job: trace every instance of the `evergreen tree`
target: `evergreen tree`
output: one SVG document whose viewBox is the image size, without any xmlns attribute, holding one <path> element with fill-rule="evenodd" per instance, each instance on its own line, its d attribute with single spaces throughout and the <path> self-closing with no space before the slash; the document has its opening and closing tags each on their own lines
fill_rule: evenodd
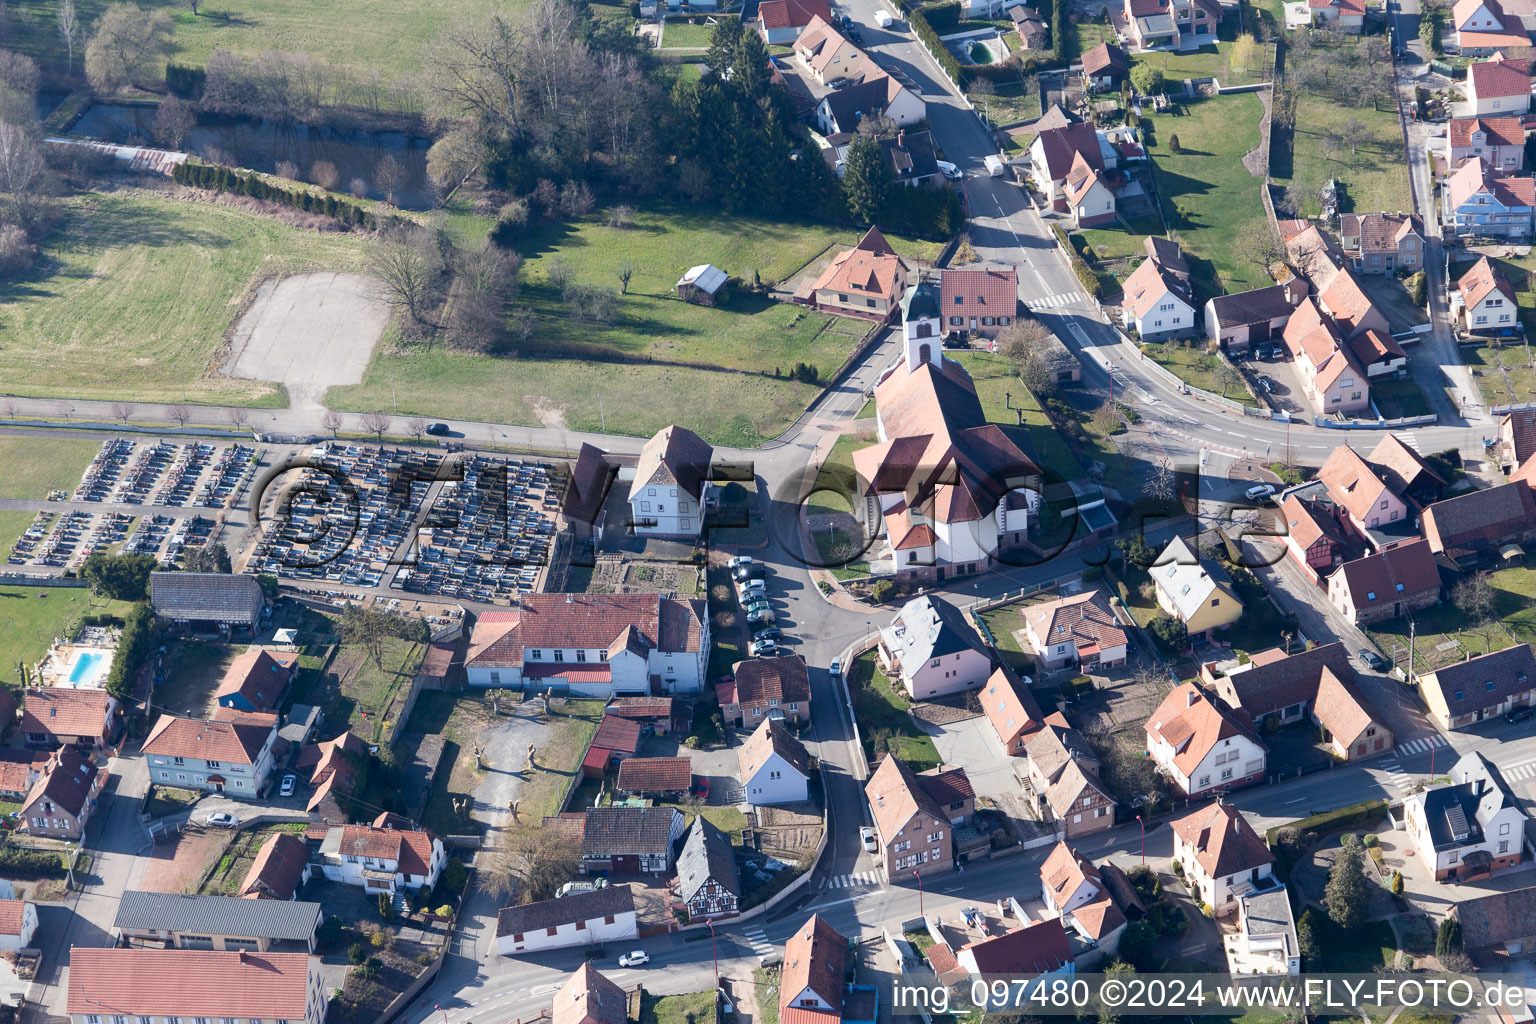
<svg viewBox="0 0 1536 1024">
<path fill-rule="evenodd" d="M 1441 922 L 1437 934 L 1435 952 L 1437 959 L 1443 959 L 1448 955 L 1462 952 L 1463 946 L 1461 927 L 1458 920 L 1453 917 L 1448 917 Z"/>
<path fill-rule="evenodd" d="M 847 151 L 843 181 L 843 189 L 849 212 L 859 225 L 870 225 L 878 223 L 886 208 L 888 196 L 893 186 L 893 179 L 879 145 L 873 140 L 864 136 L 855 136 Z"/>
<path fill-rule="evenodd" d="M 719 75 L 724 76 L 727 70 L 733 67 L 736 59 L 740 52 L 741 41 L 744 34 L 743 25 L 739 18 L 728 17 L 718 19 L 712 31 L 705 59 L 706 64 Z"/>
<path fill-rule="evenodd" d="M 1363 852 L 1357 837 L 1347 836 L 1331 868 L 1325 890 L 1324 901 L 1330 920 L 1342 928 L 1352 931 L 1364 925 L 1369 893 L 1362 863 Z"/>
</svg>

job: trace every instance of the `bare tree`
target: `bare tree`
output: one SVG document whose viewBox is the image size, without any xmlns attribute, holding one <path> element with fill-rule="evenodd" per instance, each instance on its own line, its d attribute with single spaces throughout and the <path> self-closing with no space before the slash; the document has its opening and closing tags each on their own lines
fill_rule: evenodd
<svg viewBox="0 0 1536 1024">
<path fill-rule="evenodd" d="M 164 11 L 146 11 L 131 3 L 116 3 L 108 7 L 97 20 L 96 29 L 85 50 L 85 63 L 87 79 L 98 94 L 109 95 L 137 82 L 157 69 L 172 52 L 172 20 Z"/>
<path fill-rule="evenodd" d="M 393 205 L 397 194 L 403 187 L 407 179 L 407 173 L 403 164 L 393 156 L 386 155 L 375 165 L 373 180 L 376 188 L 383 193 L 386 201 Z"/>
<path fill-rule="evenodd" d="M 191 106 L 179 98 L 171 95 L 162 101 L 156 114 L 153 126 L 153 132 L 156 140 L 173 149 L 179 149 L 195 123 L 195 114 Z"/>
<path fill-rule="evenodd" d="M 1358 145 L 1359 139 L 1366 129 L 1364 122 L 1357 114 L 1352 114 L 1345 120 L 1342 130 L 1345 138 L 1349 140 L 1352 155 L 1358 155 Z"/>
<path fill-rule="evenodd" d="M 863 117 L 858 124 L 857 130 L 859 134 L 876 140 L 896 135 L 899 129 L 893 119 L 881 112 L 874 112 Z"/>
<path fill-rule="evenodd" d="M 632 226 L 637 209 L 631 204 L 619 204 L 609 209 L 607 217 L 607 222 L 609 227 L 622 230 L 627 229 Z"/>
<path fill-rule="evenodd" d="M 1155 460 L 1144 484 L 1144 490 L 1148 497 L 1164 502 L 1173 500 L 1175 492 L 1175 473 L 1171 460 L 1165 456 L 1161 456 Z"/>
<path fill-rule="evenodd" d="M 382 444 L 382 435 L 392 426 L 392 420 L 390 416 L 381 412 L 369 412 L 363 414 L 360 420 L 360 424 L 364 432 L 375 434 L 378 441 Z"/>
<path fill-rule="evenodd" d="M 1318 138 L 1318 151 L 1321 158 L 1326 162 L 1333 162 L 1337 157 L 1340 147 L 1340 141 L 1330 130 L 1325 130 Z"/>
<path fill-rule="evenodd" d="M 621 284 L 620 295 L 627 295 L 627 289 L 634 273 L 636 268 L 634 263 L 631 259 L 626 259 L 621 262 L 617 274 Z"/>
<path fill-rule="evenodd" d="M 186 0 L 188 6 L 194 16 L 199 15 L 200 11 L 201 0 Z"/>
<path fill-rule="evenodd" d="M 488 870 L 478 874 L 478 882 L 494 895 L 510 900 L 515 906 L 551 898 L 560 885 L 574 875 L 579 867 L 579 850 L 552 829 L 530 825 L 520 828 L 503 831 L 501 844 L 490 854 Z"/>
<path fill-rule="evenodd" d="M 447 312 L 447 326 L 454 344 L 479 352 L 497 353 L 503 350 L 507 335 L 507 310 L 518 291 L 518 273 L 522 258 L 487 241 L 477 250 L 459 250 L 454 257 L 455 276 Z"/>
<path fill-rule="evenodd" d="M 71 401 L 66 399 L 55 402 L 55 409 L 68 422 L 75 411 L 77 406 Z"/>
<path fill-rule="evenodd" d="M 129 419 L 133 414 L 135 410 L 135 406 L 131 403 L 119 401 L 111 404 L 111 412 L 114 418 L 126 425 Z"/>
<path fill-rule="evenodd" d="M 368 192 L 368 186 L 366 181 L 360 177 L 355 177 L 350 180 L 348 188 L 351 195 L 356 198 L 362 198 L 366 196 Z"/>
<path fill-rule="evenodd" d="M 62 0 L 57 9 L 57 23 L 60 36 L 66 46 L 68 61 L 67 70 L 72 74 L 73 53 L 79 41 L 80 29 L 75 0 Z"/>
<path fill-rule="evenodd" d="M 3 408 L 8 418 L 14 420 L 20 412 L 20 404 L 18 400 L 11 397 L 6 397 L 3 402 Z"/>
<path fill-rule="evenodd" d="M 313 162 L 310 169 L 310 180 L 325 190 L 330 191 L 334 190 L 339 180 L 339 174 L 334 164 L 328 161 L 321 160 Z"/>
<path fill-rule="evenodd" d="M 237 430 L 243 430 L 249 422 L 249 413 L 245 409 L 238 407 L 229 407 L 226 412 L 226 418 L 233 428 Z"/>
<path fill-rule="evenodd" d="M 1480 626 L 1492 617 L 1495 603 L 1495 594 L 1491 585 L 1489 572 L 1480 571 L 1457 582 L 1452 591 L 1451 597 L 1453 605 L 1464 613 L 1475 626 Z"/>
<path fill-rule="evenodd" d="M 1268 273 L 1271 267 L 1284 261 L 1287 254 L 1285 245 L 1267 225 L 1245 234 L 1238 242 L 1236 247 L 1237 253 L 1249 262 Z"/>
<path fill-rule="evenodd" d="M 1036 319 L 1015 318 L 1013 322 L 999 333 L 997 339 L 997 352 L 1015 365 L 1022 366 L 1045 349 L 1051 337 L 1051 332 Z"/>
<path fill-rule="evenodd" d="M 342 414 L 334 410 L 327 410 L 321 417 L 322 426 L 331 433 L 333 437 L 338 436 L 343 423 L 343 419 Z"/>
<path fill-rule="evenodd" d="M 406 427 L 409 433 L 419 442 L 422 438 L 425 432 L 427 425 L 426 418 L 419 416 L 414 416 L 407 420 Z"/>
<path fill-rule="evenodd" d="M 276 163 L 274 170 L 278 177 L 290 180 L 298 180 L 299 176 L 299 170 L 297 164 L 290 160 L 281 160 Z"/>
<path fill-rule="evenodd" d="M 438 247 L 428 231 L 419 227 L 403 225 L 386 229 L 370 248 L 368 260 L 370 272 L 384 283 L 388 303 L 398 312 L 407 316 L 413 328 L 426 331 L 438 329 L 434 314 L 440 300 L 444 267 Z"/>
<path fill-rule="evenodd" d="M 0 193 L 3 197 L 3 208 L 9 212 L 9 219 L 23 227 L 29 227 L 34 223 L 41 207 L 49 176 L 42 146 L 35 128 L 0 121 Z"/>
<path fill-rule="evenodd" d="M 168 418 L 175 420 L 180 426 L 184 426 L 191 416 L 191 411 L 188 405 L 181 403 L 175 403 L 165 407 L 165 412 Z"/>
</svg>

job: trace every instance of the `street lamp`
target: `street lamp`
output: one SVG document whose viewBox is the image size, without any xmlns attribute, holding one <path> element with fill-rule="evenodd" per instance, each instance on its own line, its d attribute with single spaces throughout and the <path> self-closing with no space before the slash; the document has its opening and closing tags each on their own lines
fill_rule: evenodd
<svg viewBox="0 0 1536 1024">
<path fill-rule="evenodd" d="M 1141 863 L 1145 867 L 1145 825 L 1142 816 L 1138 814 L 1136 818 L 1141 830 Z"/>
<path fill-rule="evenodd" d="M 707 925 L 711 936 L 712 954 L 714 965 L 715 987 L 718 993 L 719 987 L 718 958 L 716 942 L 716 935 L 713 920 L 707 918 L 705 924 Z"/>
<path fill-rule="evenodd" d="M 923 892 L 920 873 L 915 868 L 912 873 L 917 882 L 919 897 L 919 904 L 920 918 L 925 918 L 923 907 Z"/>
</svg>

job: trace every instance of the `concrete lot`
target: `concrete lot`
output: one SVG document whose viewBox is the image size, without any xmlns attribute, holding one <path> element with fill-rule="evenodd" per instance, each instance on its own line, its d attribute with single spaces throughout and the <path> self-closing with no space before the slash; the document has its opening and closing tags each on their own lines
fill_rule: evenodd
<svg viewBox="0 0 1536 1024">
<path fill-rule="evenodd" d="M 977 796 L 995 798 L 1019 791 L 1019 784 L 1014 773 L 1015 764 L 1023 765 L 1023 759 L 1012 758 L 1004 753 L 986 716 L 977 716 L 942 724 L 919 720 L 921 726 L 933 739 L 935 747 L 946 763 L 963 766 Z"/>
</svg>

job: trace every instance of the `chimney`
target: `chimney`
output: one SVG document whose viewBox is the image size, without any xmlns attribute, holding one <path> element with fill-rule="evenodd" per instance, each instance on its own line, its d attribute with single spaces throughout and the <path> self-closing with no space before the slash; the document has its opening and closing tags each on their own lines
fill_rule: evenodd
<svg viewBox="0 0 1536 1024">
<path fill-rule="evenodd" d="M 247 951 L 244 949 L 239 949 L 239 962 L 243 964 L 247 963 Z"/>
<path fill-rule="evenodd" d="M 1191 687 L 1187 695 L 1187 702 L 1186 707 L 1190 707 L 1194 705 L 1198 698 L 1198 694 L 1194 687 Z"/>
<path fill-rule="evenodd" d="M 904 136 L 905 136 L 904 129 L 898 130 L 897 145 L 898 148 L 905 149 L 905 145 Z"/>
</svg>

